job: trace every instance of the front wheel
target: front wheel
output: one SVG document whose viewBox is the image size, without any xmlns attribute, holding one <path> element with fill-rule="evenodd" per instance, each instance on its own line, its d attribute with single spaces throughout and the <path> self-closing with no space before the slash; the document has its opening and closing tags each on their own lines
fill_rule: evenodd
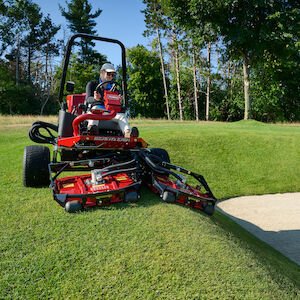
<svg viewBox="0 0 300 300">
<path fill-rule="evenodd" d="M 163 201 L 169 203 L 175 203 L 176 201 L 176 195 L 173 193 L 168 191 L 164 191 L 162 195 L 162 197 L 161 195 Z"/>
<path fill-rule="evenodd" d="M 148 150 L 151 154 L 156 156 L 159 161 L 164 161 L 168 163 L 170 163 L 170 158 L 168 153 L 165 149 L 159 148 L 149 148 Z"/>
<path fill-rule="evenodd" d="M 203 212 L 208 215 L 211 216 L 213 215 L 215 210 L 215 206 L 211 204 L 206 204 L 203 208 Z"/>
<path fill-rule="evenodd" d="M 49 172 L 48 165 L 50 162 L 50 152 L 48 147 L 42 146 L 33 145 L 25 147 L 24 151 L 23 164 L 23 185 L 26 187 L 42 187 L 49 186 L 50 181 L 49 176 Z"/>
<path fill-rule="evenodd" d="M 126 193 L 124 197 L 124 202 L 130 203 L 134 203 L 138 201 L 140 197 L 139 193 L 136 191 L 130 191 Z"/>
<path fill-rule="evenodd" d="M 68 201 L 65 205 L 65 211 L 69 213 L 76 213 L 83 210 L 83 207 L 81 202 L 77 200 L 73 200 L 75 201 Z"/>
</svg>

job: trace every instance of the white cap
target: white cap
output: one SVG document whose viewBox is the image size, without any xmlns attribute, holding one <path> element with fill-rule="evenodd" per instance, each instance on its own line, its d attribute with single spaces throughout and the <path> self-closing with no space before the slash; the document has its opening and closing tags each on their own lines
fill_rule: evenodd
<svg viewBox="0 0 300 300">
<path fill-rule="evenodd" d="M 107 72 L 116 72 L 116 71 L 113 64 L 109 63 L 104 63 L 106 64 L 103 64 L 100 70 L 101 71 L 105 70 Z"/>
</svg>

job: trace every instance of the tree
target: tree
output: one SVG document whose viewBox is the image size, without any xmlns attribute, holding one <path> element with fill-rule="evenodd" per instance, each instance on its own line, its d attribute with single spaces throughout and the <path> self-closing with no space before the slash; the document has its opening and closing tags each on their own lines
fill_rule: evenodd
<svg viewBox="0 0 300 300">
<path fill-rule="evenodd" d="M 239 1 L 233 0 L 223 1 L 219 0 L 214 2 L 205 0 L 174 0 L 161 2 L 167 3 L 167 10 L 177 23 L 186 28 L 196 28 L 208 24 L 222 36 L 228 54 L 231 58 L 243 61 L 244 79 L 245 107 L 244 118 L 248 120 L 251 108 L 249 90 L 250 84 L 250 65 L 252 69 L 256 64 L 263 57 L 264 51 L 270 49 L 270 38 L 275 44 L 279 44 L 274 37 L 274 27 L 277 39 L 283 33 L 282 28 L 275 23 L 274 16 L 282 16 L 281 20 L 286 19 L 289 13 L 293 12 L 296 6 L 295 1 L 276 0 L 267 2 L 258 0 L 250 1 Z M 299 16 L 299 7 L 297 11 L 293 13 L 293 16 Z M 273 51 L 278 50 L 273 44 Z"/>
<path fill-rule="evenodd" d="M 44 62 L 40 65 L 43 66 L 38 70 L 39 74 L 39 78 L 38 83 L 40 87 L 41 91 L 41 109 L 40 114 L 42 115 L 45 107 L 51 97 L 51 92 L 54 88 L 54 70 L 51 62 L 51 58 L 59 54 L 59 50 L 60 42 L 55 39 L 55 36 L 60 28 L 60 26 L 55 26 L 52 22 L 49 15 L 43 19 L 40 25 L 40 33 L 41 31 L 40 40 L 40 51 L 43 57 Z"/>
<path fill-rule="evenodd" d="M 6 98 L 9 93 L 11 99 L 7 102 L 11 104 L 14 98 L 20 101 L 10 105 L 9 111 L 3 105 L 3 112 L 16 113 L 34 113 L 36 105 L 36 99 L 40 106 L 41 112 L 43 112 L 45 106 L 50 97 L 49 93 L 52 86 L 52 81 L 49 75 L 48 69 L 51 64 L 50 60 L 51 56 L 57 55 L 58 51 L 55 36 L 60 27 L 53 24 L 49 16 L 44 18 L 38 5 L 29 0 L 10 0 L 5 2 L 5 10 L 2 9 L 2 5 L 0 5 L 1 21 L 0 29 L 1 35 L 0 39 L 1 43 L 1 53 L 7 60 L 3 62 L 4 69 L 6 66 L 10 75 L 15 74 L 15 88 L 6 88 L 6 92 L 1 95 Z M 20 100 L 18 93 L 22 94 Z M 32 105 L 25 104 L 30 102 Z M 32 99 L 28 101 L 25 99 Z"/>
<path fill-rule="evenodd" d="M 281 121 L 283 119 L 290 121 L 300 120 L 300 87 L 299 83 L 300 79 L 300 39 L 299 35 L 300 31 L 300 5 L 298 1 L 290 0 L 285 1 L 276 1 L 274 4 L 275 8 L 268 18 L 269 23 L 272 24 L 272 29 L 268 34 L 267 50 L 264 54 L 256 69 L 257 73 L 256 79 L 261 79 L 260 74 L 263 70 L 268 79 L 271 84 L 267 86 L 266 91 L 270 91 L 270 97 L 265 99 L 268 100 L 275 97 L 274 95 L 277 94 L 276 99 L 272 104 L 272 111 L 274 112 L 279 108 L 282 115 L 278 115 Z M 275 102 L 278 103 L 278 108 L 273 106 Z"/>
<path fill-rule="evenodd" d="M 107 61 L 107 58 L 93 49 L 95 43 L 86 39 L 82 39 L 79 43 L 74 44 L 79 46 L 79 52 L 73 51 L 74 54 L 71 59 L 68 70 L 67 79 L 75 82 L 75 92 L 81 93 L 85 91 L 85 87 L 88 81 L 99 78 L 99 68 L 103 63 Z M 99 8 L 93 14 L 92 9 L 92 5 L 86 0 L 70 0 L 70 2 L 66 2 L 67 6 L 67 10 L 59 6 L 62 14 L 67 20 L 69 24 L 68 27 L 72 33 L 87 33 L 85 34 L 95 35 L 97 31 L 94 29 L 97 24 L 95 20 L 102 12 Z M 59 78 L 61 72 L 61 68 L 58 68 L 56 77 Z"/>
<path fill-rule="evenodd" d="M 8 52 L 9 47 L 13 53 L 14 51 L 16 61 L 20 62 L 20 55 L 26 56 L 27 72 L 27 78 L 28 82 L 31 82 L 31 64 L 34 59 L 34 54 L 44 50 L 49 51 L 50 44 L 51 42 L 52 54 L 57 54 L 57 45 L 55 49 L 53 42 L 54 37 L 60 28 L 60 26 L 54 26 L 49 16 L 49 14 L 45 19 L 43 16 L 38 5 L 29 0 L 10 1 L 0 30 L 2 34 L 2 54 L 4 51 Z"/>
<path fill-rule="evenodd" d="M 15 48 L 17 49 L 16 53 L 17 71 L 19 70 L 20 56 L 22 46 L 27 58 L 27 81 L 30 82 L 31 80 L 30 76 L 31 74 L 30 70 L 32 55 L 35 50 L 38 35 L 36 31 L 42 16 L 39 7 L 30 0 L 21 0 L 17 1 L 10 1 L 6 8 L 7 10 L 4 16 L 0 31 L 2 35 L 2 46 L 1 53 L 6 52 L 8 47 Z M 19 80 L 19 75 L 16 71 L 17 85 Z"/>
<path fill-rule="evenodd" d="M 206 88 L 206 92 L 201 90 L 201 85 L 202 79 L 206 76 L 208 82 L 208 77 L 210 77 L 210 71 L 205 70 L 210 68 L 208 68 L 208 64 L 205 63 L 202 53 L 205 46 L 207 42 L 204 40 L 209 36 L 204 34 L 204 29 L 197 28 L 192 30 L 184 30 L 184 46 L 182 54 L 183 65 L 191 69 L 193 77 L 193 100 L 194 101 L 190 100 L 191 104 L 193 102 L 194 117 L 198 122 L 202 112 L 200 109 L 201 104 L 199 102 L 200 98 L 202 101 L 201 93 L 206 94 L 206 102 L 210 96 L 210 89 Z M 184 90 L 189 90 L 188 84 L 186 85 Z M 202 34 L 199 34 L 201 30 Z"/>
<path fill-rule="evenodd" d="M 180 67 L 181 62 L 180 60 L 181 46 L 180 37 L 180 33 L 173 27 L 170 31 L 170 40 L 169 44 L 171 55 L 171 56 L 173 63 L 173 77 L 175 78 L 177 93 L 177 100 L 179 112 L 179 117 L 180 121 L 183 121 L 183 104 L 181 83 L 180 72 L 181 74 Z"/>
<path fill-rule="evenodd" d="M 167 82 L 166 75 L 163 49 L 161 39 L 161 28 L 163 31 L 166 27 L 165 22 L 160 4 L 159 6 L 157 0 L 143 0 L 144 4 L 146 4 L 146 9 L 142 11 L 145 15 L 145 21 L 147 30 L 144 33 L 145 36 L 150 36 L 154 34 L 156 35 L 161 67 L 162 78 L 163 82 L 164 90 L 164 94 L 166 105 L 167 117 L 170 121 L 170 115 L 169 102 Z"/>
<path fill-rule="evenodd" d="M 60 10 L 62 14 L 67 20 L 69 24 L 68 27 L 72 33 L 84 33 L 92 35 L 95 35 L 97 31 L 94 29 L 97 24 L 95 19 L 99 17 L 102 11 L 103 10 L 98 9 L 92 14 L 92 6 L 88 0 L 71 0 L 70 2 L 66 2 L 67 6 L 67 10 L 59 5 Z M 85 40 L 79 41 L 80 51 L 80 58 L 83 63 L 88 64 L 92 64 L 104 60 L 104 57 L 100 55 L 100 54 L 93 50 L 95 43 Z"/>
<path fill-rule="evenodd" d="M 40 41 L 39 38 L 40 34 L 39 27 L 41 23 L 42 18 L 42 14 L 38 5 L 36 4 L 25 1 L 24 4 L 24 8 L 26 11 L 26 16 L 25 20 L 28 28 L 27 33 L 21 41 L 21 45 L 27 50 L 27 81 L 30 82 L 32 81 L 31 74 L 31 66 L 32 58 L 34 54 L 38 49 L 40 45 Z M 22 5 L 19 9 L 23 9 Z"/>
<path fill-rule="evenodd" d="M 128 90 L 130 105 L 130 111 L 132 115 L 155 118 L 160 118 L 164 116 L 164 102 L 163 98 L 164 94 L 162 76 L 160 72 L 160 59 L 155 52 L 148 51 L 144 46 L 139 45 L 128 50 L 127 60 L 128 58 L 128 75 L 130 79 L 128 83 Z"/>
<path fill-rule="evenodd" d="M 21 81 L 17 87 L 14 79 L 14 70 L 12 70 L 10 64 L 1 60 L 0 63 L 0 112 L 3 114 L 26 114 L 30 113 L 34 114 L 39 112 L 39 100 L 32 86 L 27 84 L 27 82 Z"/>
<path fill-rule="evenodd" d="M 241 66 L 241 62 L 237 62 L 230 60 L 228 57 L 224 56 L 219 59 L 218 66 L 219 74 L 213 74 L 213 85 L 214 93 L 212 93 L 212 100 L 210 112 L 210 117 L 212 120 L 229 121 L 235 121 L 243 119 L 244 107 L 243 84 L 243 75 Z"/>
</svg>

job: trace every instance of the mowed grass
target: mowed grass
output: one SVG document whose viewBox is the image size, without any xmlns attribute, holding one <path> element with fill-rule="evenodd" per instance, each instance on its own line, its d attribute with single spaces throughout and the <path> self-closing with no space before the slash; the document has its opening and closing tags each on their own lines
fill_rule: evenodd
<svg viewBox="0 0 300 300">
<path fill-rule="evenodd" d="M 0 117 L 1 192 L 0 209 L 0 299 L 41 299 L 45 298 L 62 299 L 300 299 L 300 268 L 267 245 L 259 241 L 240 227 L 218 212 L 212 218 L 182 206 L 164 204 L 144 187 L 141 201 L 134 205 L 121 204 L 72 215 L 67 213 L 52 200 L 51 192 L 48 188 L 36 189 L 22 187 L 22 162 L 24 146 L 32 144 L 27 135 L 30 124 L 40 117 L 15 118 Z M 131 125 L 137 125 L 143 138 L 149 142 L 151 147 L 161 147 L 167 149 L 173 162 L 204 175 L 216 196 L 221 199 L 242 195 L 300 191 L 300 126 L 267 125 L 252 121 L 227 124 L 217 123 L 173 122 L 145 120 L 133 120 Z M 49 118 L 55 122 L 57 117 Z"/>
</svg>

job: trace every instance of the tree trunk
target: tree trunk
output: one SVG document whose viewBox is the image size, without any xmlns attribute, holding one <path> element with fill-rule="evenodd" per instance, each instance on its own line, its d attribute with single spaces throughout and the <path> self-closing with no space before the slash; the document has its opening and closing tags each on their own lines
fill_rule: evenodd
<svg viewBox="0 0 300 300">
<path fill-rule="evenodd" d="M 210 72 L 211 64 L 211 43 L 209 42 L 207 46 L 207 62 L 208 68 L 207 83 L 206 100 L 206 121 L 210 120 L 209 119 L 209 114 L 210 96 L 211 78 L 211 70 Z"/>
<path fill-rule="evenodd" d="M 20 85 L 19 84 L 20 79 L 19 78 L 19 63 L 20 51 L 20 47 L 19 34 L 17 34 L 17 47 L 16 62 L 16 86 Z"/>
<path fill-rule="evenodd" d="M 48 44 L 47 46 L 46 51 L 45 55 L 46 53 L 45 58 L 45 75 L 47 83 L 48 83 L 47 79 L 48 81 Z"/>
<path fill-rule="evenodd" d="M 160 36 L 160 32 L 158 26 L 156 29 L 157 33 L 157 37 L 158 41 L 159 51 L 161 66 L 161 72 L 163 77 L 164 93 L 166 103 L 167 115 L 168 120 L 172 119 L 170 117 L 169 103 L 168 94 L 168 93 L 166 81 L 166 78 L 164 64 L 163 54 L 161 42 Z"/>
<path fill-rule="evenodd" d="M 48 71 L 48 46 L 46 50 L 45 63 L 45 74 L 44 78 L 45 78 L 43 89 L 43 94 L 42 98 L 44 98 L 44 96 L 47 92 L 47 95 L 43 101 L 42 99 L 42 104 L 40 112 L 40 115 L 43 115 L 44 109 L 50 97 L 50 85 Z"/>
<path fill-rule="evenodd" d="M 196 61 L 195 50 L 193 46 L 193 70 L 194 88 L 194 97 L 195 115 L 196 121 L 199 121 L 198 101 L 198 91 L 197 87 L 196 68 Z"/>
<path fill-rule="evenodd" d="M 233 79 L 235 75 L 236 69 L 235 70 L 235 65 L 230 63 L 229 64 L 229 71 L 230 87 L 230 98 L 232 102 L 233 98 L 233 94 L 234 86 L 234 81 Z"/>
<path fill-rule="evenodd" d="M 183 110 L 182 106 L 181 91 L 180 76 L 179 63 L 179 59 L 178 48 L 176 45 L 174 49 L 175 68 L 176 77 L 177 87 L 177 91 L 178 99 L 179 109 L 180 121 L 183 121 Z"/>
<path fill-rule="evenodd" d="M 28 62 L 27 69 L 27 79 L 30 84 L 31 80 L 31 53 L 32 55 L 31 51 L 31 47 L 29 45 L 28 50 L 28 60 L 27 64 Z"/>
<path fill-rule="evenodd" d="M 244 85 L 244 97 L 245 105 L 244 120 L 248 120 L 250 117 L 250 80 L 249 75 L 250 71 L 249 58 L 247 54 L 244 54 L 243 67 Z"/>
<path fill-rule="evenodd" d="M 8 103 L 10 115 L 14 115 L 13 114 L 12 104 L 10 100 Z"/>
</svg>

